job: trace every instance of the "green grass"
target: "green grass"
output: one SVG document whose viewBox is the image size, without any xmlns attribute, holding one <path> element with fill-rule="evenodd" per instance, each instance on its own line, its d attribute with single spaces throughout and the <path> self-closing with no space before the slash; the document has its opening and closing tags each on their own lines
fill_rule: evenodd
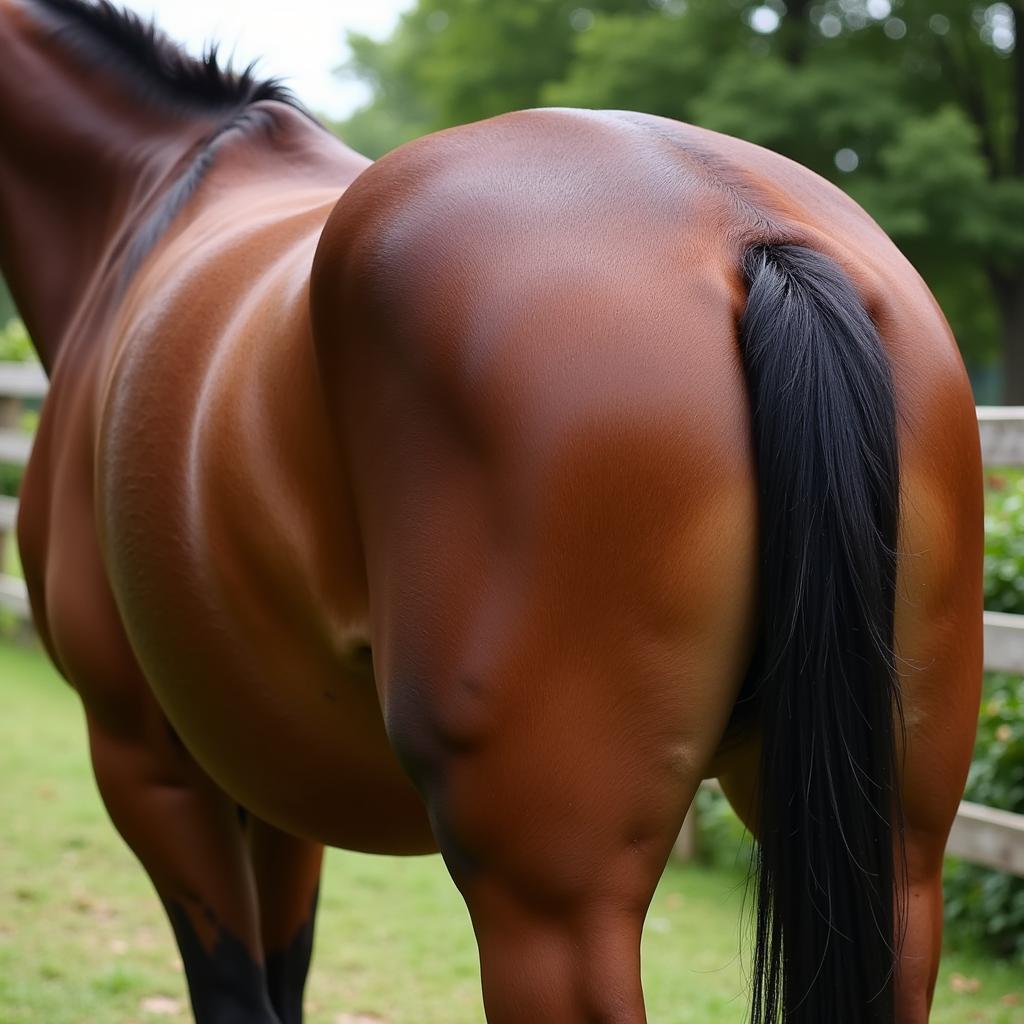
<svg viewBox="0 0 1024 1024">
<path fill-rule="evenodd" d="M 163 915 L 144 875 L 106 820 L 89 772 L 83 726 L 76 700 L 36 652 L 0 645 L 0 963 L 0 1024 L 138 1024 L 188 1021 L 183 976 Z M 480 1024 L 482 1017 L 475 949 L 466 913 L 438 858 L 401 861 L 332 852 L 327 865 L 314 968 L 308 992 L 309 1024 L 353 1024 L 364 1020 L 400 1024 Z M 745 1007 L 743 967 L 739 957 L 742 873 L 672 866 L 665 875 L 650 914 L 644 942 L 645 985 L 652 1024 L 742 1021 Z M 1004 965 L 965 955 L 949 955 L 944 962 L 933 1019 L 934 1024 L 1024 1024 L 1024 979 Z"/>
</svg>

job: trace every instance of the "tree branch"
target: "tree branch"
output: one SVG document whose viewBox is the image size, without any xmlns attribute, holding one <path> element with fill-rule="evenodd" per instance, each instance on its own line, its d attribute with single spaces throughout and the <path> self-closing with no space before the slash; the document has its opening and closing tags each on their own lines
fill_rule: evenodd
<svg viewBox="0 0 1024 1024">
<path fill-rule="evenodd" d="M 787 4 L 787 11 L 783 25 L 780 31 L 782 56 L 786 62 L 794 66 L 801 64 L 806 52 L 808 36 L 808 14 L 809 0 L 790 0 Z"/>
<path fill-rule="evenodd" d="M 1024 26 L 1024 0 L 1014 0 L 1013 5 L 1015 39 L 1013 57 L 1013 90 L 1015 103 L 1014 116 L 1012 159 L 1012 173 L 1014 177 L 1024 177 L 1024 40 L 1021 40 L 1018 30 Z"/>
</svg>

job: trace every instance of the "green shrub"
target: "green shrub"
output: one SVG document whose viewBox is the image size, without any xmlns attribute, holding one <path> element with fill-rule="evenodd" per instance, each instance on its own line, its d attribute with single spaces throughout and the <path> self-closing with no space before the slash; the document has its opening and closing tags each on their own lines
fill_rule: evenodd
<svg viewBox="0 0 1024 1024">
<path fill-rule="evenodd" d="M 965 798 L 983 805 L 1024 814 L 1024 678 L 993 673 L 988 678 L 980 715 L 978 735 Z M 1024 878 L 955 861 L 946 871 L 946 916 L 952 936 L 986 948 L 999 955 L 1010 957 L 1024 965 Z"/>
<path fill-rule="evenodd" d="M 987 675 L 976 743 L 965 795 L 972 802 L 1024 814 L 1024 679 L 993 672 Z M 1002 872 L 970 865 L 957 860 L 950 863 L 945 875 L 946 915 L 951 937 L 1024 963 L 1024 879 Z M 984 583 L 986 609 L 1024 615 L 1024 474 L 1019 469 L 988 473 L 986 495 Z"/>
<path fill-rule="evenodd" d="M 20 320 L 11 320 L 6 326 L 0 329 L 0 361 L 13 362 L 22 362 L 33 361 L 37 358 L 26 329 Z"/>
<path fill-rule="evenodd" d="M 19 491 L 23 470 L 19 467 L 0 464 L 0 495 L 8 497 L 16 497 Z"/>
<path fill-rule="evenodd" d="M 985 529 L 986 533 L 984 571 L 985 605 L 990 610 L 1020 614 L 1024 613 L 1024 475 L 1019 470 L 988 474 L 987 485 Z"/>
</svg>

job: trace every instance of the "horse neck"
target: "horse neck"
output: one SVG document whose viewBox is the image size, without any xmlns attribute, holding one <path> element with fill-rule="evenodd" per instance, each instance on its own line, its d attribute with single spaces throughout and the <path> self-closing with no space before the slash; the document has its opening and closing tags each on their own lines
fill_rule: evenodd
<svg viewBox="0 0 1024 1024">
<path fill-rule="evenodd" d="M 108 71 L 85 65 L 22 7 L 9 0 L 0 0 L 0 163 L 0 267 L 46 367 L 52 368 L 101 282 L 111 275 L 133 232 L 174 181 L 175 173 L 215 127 L 210 117 L 176 115 L 134 98 L 122 80 Z"/>
</svg>

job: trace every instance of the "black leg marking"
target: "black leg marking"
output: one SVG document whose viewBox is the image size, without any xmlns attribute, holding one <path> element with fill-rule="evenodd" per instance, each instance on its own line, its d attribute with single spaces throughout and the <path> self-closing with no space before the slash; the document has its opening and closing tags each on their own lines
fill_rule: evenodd
<svg viewBox="0 0 1024 1024">
<path fill-rule="evenodd" d="M 185 969 L 196 1024 L 281 1024 L 270 1002 L 265 971 L 240 940 L 226 932 L 214 921 L 217 931 L 217 941 L 212 951 L 208 951 L 200 941 L 188 915 L 180 904 L 166 901 L 165 906 L 175 934 Z"/>
<path fill-rule="evenodd" d="M 266 978 L 272 1004 L 282 1024 L 303 1024 L 303 996 L 312 954 L 319 888 L 313 897 L 307 921 L 290 945 L 284 951 L 268 951 L 266 955 Z"/>
</svg>

